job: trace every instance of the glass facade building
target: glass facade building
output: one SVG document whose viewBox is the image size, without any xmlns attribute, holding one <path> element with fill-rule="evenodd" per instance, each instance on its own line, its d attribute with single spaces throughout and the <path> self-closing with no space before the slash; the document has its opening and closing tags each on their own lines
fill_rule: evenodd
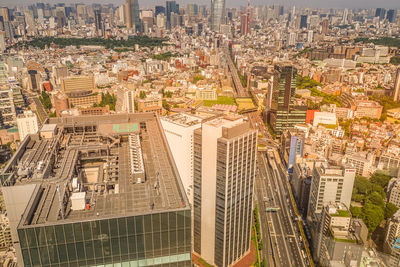
<svg viewBox="0 0 400 267">
<path fill-rule="evenodd" d="M 220 30 L 220 26 L 222 23 L 225 11 L 225 0 L 211 0 L 211 30 L 214 31 L 218 31 Z"/>
<path fill-rule="evenodd" d="M 18 232 L 24 263 L 26 267 L 45 266 L 127 266 L 191 266 L 191 219 L 190 210 L 182 210 L 136 216 L 105 219 L 40 226 L 19 227 Z"/>
<path fill-rule="evenodd" d="M 269 116 L 269 121 L 272 128 L 276 134 L 281 135 L 283 131 L 293 128 L 297 124 L 304 124 L 306 120 L 307 106 L 296 105 L 295 100 L 295 96 L 297 77 L 297 70 L 291 66 L 282 66 L 276 65 L 274 75 L 272 96 L 271 103 L 271 108 Z"/>
</svg>

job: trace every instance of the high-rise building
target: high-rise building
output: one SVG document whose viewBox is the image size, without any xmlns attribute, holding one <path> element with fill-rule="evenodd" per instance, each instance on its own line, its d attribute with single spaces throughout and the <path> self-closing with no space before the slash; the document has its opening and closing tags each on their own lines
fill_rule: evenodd
<svg viewBox="0 0 400 267">
<path fill-rule="evenodd" d="M 179 5 L 175 2 L 177 1 L 166 1 L 166 20 L 167 28 L 170 29 L 171 29 L 173 23 L 171 18 L 171 14 L 173 13 L 175 14 L 179 14 Z"/>
<path fill-rule="evenodd" d="M 385 19 L 386 11 L 386 9 L 382 8 L 377 8 L 376 10 L 375 17 L 379 17 L 379 20 L 381 20 Z"/>
<path fill-rule="evenodd" d="M 98 36 L 104 36 L 105 32 L 104 28 L 104 24 L 102 20 L 101 10 L 95 10 L 94 13 L 95 20 L 96 34 Z"/>
<path fill-rule="evenodd" d="M 38 122 L 36 114 L 29 110 L 28 111 L 24 111 L 24 113 L 17 116 L 17 122 L 18 130 L 21 142 L 28 135 L 37 133 L 38 129 Z"/>
<path fill-rule="evenodd" d="M 252 201 L 255 177 L 257 145 L 257 131 L 250 128 L 250 124 L 242 117 L 233 115 L 214 119 L 204 123 L 201 128 L 195 130 L 194 139 L 194 251 L 210 264 L 222 267 L 231 266 L 249 252 L 252 214 Z"/>
<path fill-rule="evenodd" d="M 10 21 L 10 17 L 9 10 L 7 7 L 0 7 L 0 17 L 1 15 L 3 17 L 3 21 L 6 22 L 6 21 Z"/>
<path fill-rule="evenodd" d="M 248 13 L 242 13 L 241 16 L 241 34 L 244 35 L 248 35 L 250 32 L 249 21 L 248 17 Z"/>
<path fill-rule="evenodd" d="M 220 29 L 221 24 L 222 24 L 225 13 L 225 0 L 211 0 L 211 30 L 214 31 L 219 31 Z"/>
<path fill-rule="evenodd" d="M 300 18 L 300 23 L 299 28 L 301 29 L 305 29 L 307 28 L 307 24 L 308 16 L 306 15 L 301 15 Z"/>
<path fill-rule="evenodd" d="M 155 17 L 159 16 L 157 15 L 160 14 L 165 14 L 165 7 L 163 6 L 155 6 Z"/>
<path fill-rule="evenodd" d="M 0 123 L 4 125 L 11 125 L 15 124 L 16 120 L 16 113 L 14 101 L 13 96 L 13 91 L 10 89 L 0 89 L 0 118 L 1 122 Z"/>
<path fill-rule="evenodd" d="M 125 4 L 126 18 L 126 25 L 128 29 L 132 29 L 136 32 L 140 31 L 140 18 L 139 1 L 137 0 L 126 0 Z"/>
<path fill-rule="evenodd" d="M 135 90 L 124 86 L 121 86 L 117 88 L 117 95 L 116 93 L 117 100 L 115 109 L 117 112 L 124 113 L 135 113 Z"/>
<path fill-rule="evenodd" d="M 271 108 L 269 112 L 269 123 L 276 134 L 280 135 L 284 130 L 293 128 L 297 124 L 305 124 L 307 107 L 296 103 L 295 98 L 297 75 L 297 71 L 294 67 L 286 65 L 276 65 L 273 80 L 273 84 L 271 104 Z"/>
<path fill-rule="evenodd" d="M 391 10 L 388 10 L 387 15 L 387 20 L 391 23 L 395 23 L 396 21 L 397 10 L 393 9 L 389 9 Z"/>
<path fill-rule="evenodd" d="M 197 16 L 198 14 L 198 6 L 199 5 L 195 4 L 192 3 L 187 5 L 187 9 L 186 11 L 188 15 L 188 16 L 193 17 Z"/>
<path fill-rule="evenodd" d="M 190 203 L 193 204 L 193 190 L 194 160 L 194 131 L 201 127 L 202 118 L 187 114 L 178 113 L 173 115 L 161 118 L 161 121 L 168 143 L 177 166 L 181 179 Z"/>
<path fill-rule="evenodd" d="M 398 68 L 396 74 L 396 76 L 394 86 L 394 95 L 393 100 L 396 101 L 400 101 L 400 68 Z"/>
<path fill-rule="evenodd" d="M 391 253 L 391 248 L 396 241 L 397 238 L 400 237 L 400 210 L 399 210 L 387 221 L 385 230 L 384 247 L 384 251 L 389 253 L 390 251 Z"/>
<path fill-rule="evenodd" d="M 161 265 L 190 267 L 191 263 L 191 210 L 158 117 L 150 112 L 145 114 L 122 114 L 102 116 L 83 116 L 66 118 L 50 118 L 36 135 L 27 136 L 2 173 L 2 190 L 10 223 L 12 239 L 19 263 L 23 266 L 153 266 Z"/>
<path fill-rule="evenodd" d="M 325 163 L 318 166 L 314 166 L 313 172 L 308 211 L 308 215 L 307 216 L 309 221 L 315 221 L 317 217 L 321 212 L 324 206 L 328 203 L 342 203 L 347 207 L 349 207 L 351 202 L 352 193 L 356 172 L 355 168 L 349 166 L 343 167 L 329 166 Z"/>
<path fill-rule="evenodd" d="M 6 48 L 5 36 L 5 32 L 4 31 L 0 31 L 0 53 L 4 52 Z"/>
<path fill-rule="evenodd" d="M 291 129 L 284 132 L 281 137 L 281 151 L 284 159 L 286 163 L 287 168 L 290 173 L 291 171 L 292 173 L 294 164 L 301 158 L 303 157 L 303 149 L 304 145 L 305 133 L 304 132 L 300 130 Z"/>
</svg>

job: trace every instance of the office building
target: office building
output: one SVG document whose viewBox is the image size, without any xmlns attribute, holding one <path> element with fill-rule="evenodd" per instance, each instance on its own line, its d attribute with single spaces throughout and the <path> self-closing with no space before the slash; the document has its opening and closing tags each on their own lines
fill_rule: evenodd
<svg viewBox="0 0 400 267">
<path fill-rule="evenodd" d="M 393 88 L 394 94 L 394 98 L 393 96 L 394 101 L 400 101 L 400 68 L 398 68 L 396 74 L 396 76 L 394 84 L 394 90 Z"/>
<path fill-rule="evenodd" d="M 276 134 L 279 135 L 285 130 L 294 128 L 295 124 L 304 124 L 306 119 L 307 106 L 298 105 L 295 101 L 295 96 L 297 76 L 297 71 L 294 67 L 290 66 L 275 65 L 275 68 L 273 80 L 273 89 L 271 103 L 271 108 L 269 112 L 269 121 L 270 125 Z"/>
<path fill-rule="evenodd" d="M 376 10 L 375 17 L 379 17 L 379 20 L 381 20 L 385 19 L 386 11 L 384 8 L 377 8 Z"/>
<path fill-rule="evenodd" d="M 303 157 L 303 151 L 305 135 L 304 131 L 299 130 L 295 129 L 291 129 L 284 132 L 281 137 L 281 153 L 286 164 L 287 169 L 290 173 L 293 171 L 293 167 L 296 162 Z"/>
<path fill-rule="evenodd" d="M 132 29 L 135 33 L 136 32 L 140 31 L 140 18 L 139 1 L 137 0 L 126 0 L 125 4 L 126 18 L 126 25 L 128 29 Z"/>
<path fill-rule="evenodd" d="M 300 29 L 307 29 L 307 24 L 308 16 L 306 15 L 301 15 L 300 18 Z"/>
<path fill-rule="evenodd" d="M 342 167 L 330 166 L 326 163 L 324 163 L 319 166 L 314 166 L 312 180 L 308 210 L 308 221 L 315 221 L 326 203 L 335 203 L 339 202 L 344 204 L 347 208 L 350 206 L 356 170 L 349 166 Z"/>
<path fill-rule="evenodd" d="M 71 107 L 90 107 L 94 104 L 99 104 L 101 100 L 101 94 L 95 91 L 95 85 L 93 76 L 73 76 L 69 77 L 66 77 L 61 80 L 61 85 L 62 91 L 68 98 L 68 102 Z"/>
<path fill-rule="evenodd" d="M 390 257 L 388 265 L 388 267 L 398 267 L 400 263 L 400 238 L 397 238 L 395 242 L 393 244 L 391 248 Z"/>
<path fill-rule="evenodd" d="M 244 35 L 248 35 L 250 32 L 249 21 L 248 14 L 246 13 L 242 13 L 241 16 L 241 34 Z"/>
<path fill-rule="evenodd" d="M 297 201 L 300 212 L 305 216 L 307 215 L 308 204 L 311 184 L 312 178 L 312 171 L 310 167 L 305 163 L 296 163 L 293 168 L 293 173 L 292 177 L 291 182 L 293 189 L 293 193 L 296 201 Z"/>
<path fill-rule="evenodd" d="M 156 114 L 124 114 L 101 116 L 85 116 L 62 118 L 50 118 L 37 134 L 28 136 L 21 144 L 19 149 L 2 172 L 3 182 L 2 189 L 10 222 L 12 240 L 17 253 L 18 262 L 23 266 L 165 266 L 191 266 L 191 210 L 159 120 Z"/>
<path fill-rule="evenodd" d="M 345 161 L 356 169 L 356 174 L 364 177 L 368 177 L 373 173 L 373 169 L 375 162 L 376 155 L 374 153 L 370 153 L 358 152 L 359 153 L 354 153 L 346 155 L 345 156 Z"/>
<path fill-rule="evenodd" d="M 193 195 L 194 155 L 193 148 L 194 150 L 194 131 L 201 127 L 201 123 L 202 119 L 199 117 L 187 114 L 180 113 L 161 118 L 161 123 L 178 170 L 181 179 L 190 203 L 193 204 Z"/>
<path fill-rule="evenodd" d="M 179 5 L 175 2 L 177 1 L 166 1 L 166 24 L 168 29 L 171 29 L 174 23 L 173 24 L 173 19 L 170 17 L 174 17 L 171 15 L 174 14 L 178 15 L 179 13 Z"/>
<path fill-rule="evenodd" d="M 154 15 L 155 19 L 158 15 L 159 14 L 164 14 L 165 16 L 165 7 L 163 6 L 155 6 L 155 17 Z"/>
<path fill-rule="evenodd" d="M 0 53 L 4 52 L 6 48 L 6 44 L 5 37 L 6 39 L 5 32 L 0 30 Z"/>
<path fill-rule="evenodd" d="M 193 17 L 197 16 L 198 14 L 198 5 L 196 4 L 187 4 L 187 8 L 186 13 L 187 11 L 188 16 Z"/>
<path fill-rule="evenodd" d="M 391 9 L 389 10 L 388 10 L 387 14 L 387 18 L 388 22 L 393 23 L 397 22 L 396 21 L 397 15 L 397 10 Z"/>
<path fill-rule="evenodd" d="M 94 13 L 95 20 L 96 34 L 98 36 L 104 36 L 105 31 L 104 26 L 104 24 L 102 20 L 101 10 L 95 10 Z"/>
<path fill-rule="evenodd" d="M 225 14 L 225 0 L 211 0 L 211 30 L 214 31 L 220 31 L 220 27 L 223 21 Z"/>
<path fill-rule="evenodd" d="M 36 114 L 29 110 L 28 111 L 24 111 L 24 113 L 17 116 L 17 122 L 18 130 L 21 142 L 28 135 L 37 133 L 38 129 L 38 122 Z"/>
<path fill-rule="evenodd" d="M 387 201 L 395 205 L 400 208 L 400 179 L 398 178 L 392 178 L 389 182 L 387 192 Z"/>
<path fill-rule="evenodd" d="M 252 204 L 256 164 L 257 142 L 257 131 L 250 128 L 250 124 L 242 117 L 233 115 L 214 119 L 204 123 L 201 128 L 195 130 L 194 139 L 194 252 L 212 265 L 222 267 L 231 266 L 247 254 L 250 250 L 252 215 Z"/>
</svg>

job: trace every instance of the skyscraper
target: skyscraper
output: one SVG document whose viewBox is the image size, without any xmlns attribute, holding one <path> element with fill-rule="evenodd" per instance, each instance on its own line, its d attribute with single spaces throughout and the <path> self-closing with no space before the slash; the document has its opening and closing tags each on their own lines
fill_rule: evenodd
<svg viewBox="0 0 400 267">
<path fill-rule="evenodd" d="M 276 65 L 273 80 L 273 86 L 271 103 L 271 107 L 269 115 L 269 123 L 276 134 L 280 135 L 284 130 L 293 128 L 297 124 L 305 124 L 307 106 L 297 105 L 295 101 L 295 96 L 297 77 L 297 70 L 291 66 Z"/>
<path fill-rule="evenodd" d="M 194 251 L 210 264 L 220 267 L 231 266 L 247 254 L 250 248 L 250 233 L 252 214 L 252 200 L 254 187 L 257 146 L 257 131 L 250 128 L 249 122 L 245 121 L 243 117 L 233 115 L 219 118 L 203 123 L 202 128 L 195 130 L 194 137 Z"/>
<path fill-rule="evenodd" d="M 125 7 L 126 13 L 126 18 L 127 28 L 132 29 L 136 32 L 140 31 L 140 19 L 139 15 L 140 11 L 139 8 L 139 4 L 138 0 L 126 0 L 126 4 L 125 2 L 126 8 Z"/>
<path fill-rule="evenodd" d="M 220 26 L 222 23 L 225 12 L 225 0 L 211 0 L 211 30 L 214 31 L 218 31 L 220 30 Z"/>
<path fill-rule="evenodd" d="M 10 17 L 9 10 L 7 7 L 0 7 L 0 17 L 1 15 L 3 17 L 3 21 L 6 22 L 6 21 L 10 21 Z"/>
<path fill-rule="evenodd" d="M 246 35 L 249 34 L 250 30 L 248 20 L 249 22 L 248 18 L 248 14 L 246 13 L 242 13 L 241 16 L 241 33 L 242 35 Z"/>
<path fill-rule="evenodd" d="M 382 8 L 377 8 L 376 10 L 375 17 L 379 17 L 379 20 L 383 20 L 385 17 L 386 13 L 386 9 Z"/>
<path fill-rule="evenodd" d="M 307 28 L 307 22 L 308 16 L 306 15 L 301 15 L 300 20 L 300 29 Z"/>
<path fill-rule="evenodd" d="M 400 68 L 398 68 L 396 74 L 396 76 L 394 86 L 394 98 L 393 96 L 394 101 L 400 101 Z"/>
<path fill-rule="evenodd" d="M 96 31 L 96 35 L 100 36 L 104 36 L 104 27 L 102 19 L 101 12 L 100 10 L 96 10 L 94 11 L 95 23 Z"/>
<path fill-rule="evenodd" d="M 179 14 L 179 5 L 175 2 L 177 1 L 166 1 L 166 16 L 167 28 L 170 29 L 172 24 L 171 21 L 171 15 L 172 13 L 177 14 Z"/>
<path fill-rule="evenodd" d="M 396 21 L 396 19 L 397 11 L 393 9 L 389 10 L 388 9 L 387 16 L 387 20 L 391 23 L 395 23 Z"/>
<path fill-rule="evenodd" d="M 163 6 L 155 6 L 155 13 L 154 17 L 156 18 L 158 15 L 159 14 L 165 14 L 165 7 Z"/>
</svg>

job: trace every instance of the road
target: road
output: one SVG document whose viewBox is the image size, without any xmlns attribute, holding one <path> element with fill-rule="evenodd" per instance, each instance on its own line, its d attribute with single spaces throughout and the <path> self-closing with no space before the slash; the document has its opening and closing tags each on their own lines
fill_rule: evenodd
<svg viewBox="0 0 400 267">
<path fill-rule="evenodd" d="M 23 92 L 23 93 L 27 99 L 28 103 L 31 104 L 33 100 L 33 102 L 35 105 L 36 109 L 36 113 L 38 116 L 39 122 L 41 126 L 48 117 L 48 115 L 39 99 L 37 95 L 26 91 Z"/>
<path fill-rule="evenodd" d="M 225 57 L 228 64 L 228 67 L 232 77 L 236 91 L 237 98 L 238 97 L 250 97 L 250 95 L 247 89 L 243 87 L 238 74 L 237 69 L 232 60 L 229 50 L 226 48 L 224 51 Z"/>
</svg>

